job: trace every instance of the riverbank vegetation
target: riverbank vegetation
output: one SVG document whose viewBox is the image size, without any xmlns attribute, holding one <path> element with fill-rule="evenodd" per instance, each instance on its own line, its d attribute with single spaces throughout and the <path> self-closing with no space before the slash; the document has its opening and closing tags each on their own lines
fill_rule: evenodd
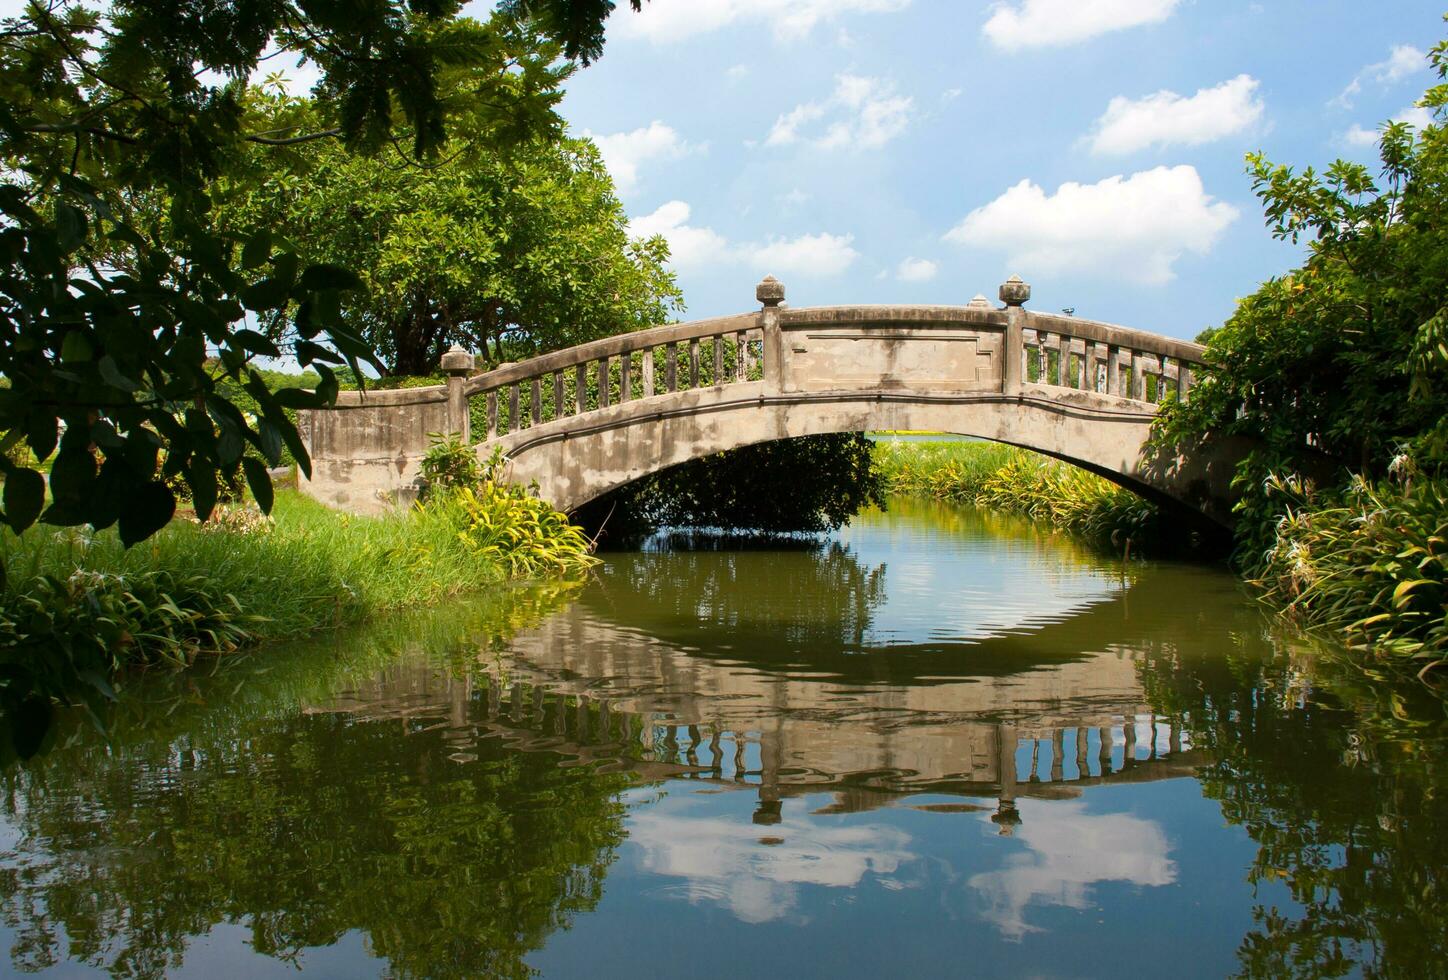
<svg viewBox="0 0 1448 980">
<path fill-rule="evenodd" d="M 21 535 L 0 531 L 0 556 L 6 577 L 0 595 L 0 662 L 8 730 L 0 733 L 0 754 L 33 755 L 48 728 L 51 701 L 78 700 L 96 710 L 131 668 L 190 665 L 197 657 L 355 623 L 378 615 L 500 585 L 506 580 L 580 571 L 592 563 L 590 541 L 560 513 L 525 490 L 495 481 L 490 467 L 438 476 L 428 500 L 412 510 L 368 518 L 341 514 L 295 492 L 280 493 L 270 518 L 251 505 L 218 508 L 207 522 L 176 521 L 143 544 L 128 549 L 114 530 L 32 528 Z"/>
<path fill-rule="evenodd" d="M 973 441 L 930 442 L 884 441 L 876 445 L 873 459 L 888 493 L 928 497 L 1017 514 L 1078 535 L 1121 555 L 1148 549 L 1162 543 L 1158 508 L 1135 494 L 1084 470 L 1028 451 L 996 443 Z"/>
<path fill-rule="evenodd" d="M 1265 594 L 1304 624 L 1338 631 L 1380 664 L 1404 666 L 1448 693 L 1448 395 L 1448 132 L 1441 121 L 1448 98 L 1447 41 L 1430 54 L 1440 80 L 1420 101 L 1433 121 L 1419 130 L 1401 121 L 1384 126 L 1379 144 L 1380 172 L 1341 159 L 1321 172 L 1272 164 L 1260 155 L 1249 156 L 1250 172 L 1274 237 L 1308 244 L 1305 264 L 1246 297 L 1223 326 L 1205 333 L 1205 365 L 1187 403 L 1167 405 L 1154 433 L 1164 451 L 1224 437 L 1245 437 L 1257 447 L 1238 471 L 1237 563 Z"/>
</svg>

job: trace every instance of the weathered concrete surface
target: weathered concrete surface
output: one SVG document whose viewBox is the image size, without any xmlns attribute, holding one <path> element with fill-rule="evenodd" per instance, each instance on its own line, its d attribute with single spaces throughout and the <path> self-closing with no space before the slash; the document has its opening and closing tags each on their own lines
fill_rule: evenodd
<svg viewBox="0 0 1448 980">
<path fill-rule="evenodd" d="M 697 390 L 609 407 L 581 419 L 565 418 L 496 439 L 510 460 L 507 476 L 513 482 L 538 484 L 541 497 L 568 511 L 641 477 L 704 455 L 752 444 L 805 435 L 882 430 L 941 431 L 1017 445 L 1072 462 L 1150 497 L 1181 502 L 1218 516 L 1212 501 L 1224 500 L 1221 473 L 1154 467 L 1143 454 L 1155 408 L 1112 396 L 1081 392 L 1063 394 L 1046 386 L 1026 385 L 1020 396 L 1008 397 L 995 392 L 972 393 L 823 391 L 771 395 L 763 382 Z"/>
<path fill-rule="evenodd" d="M 1160 400 L 1188 394 L 1200 346 L 1118 326 L 1024 311 L 1030 287 L 1016 279 L 1000 288 L 1007 307 L 994 308 L 980 296 L 968 306 L 862 306 L 785 309 L 782 285 L 768 278 L 756 292 L 765 306 L 757 313 L 675 325 L 609 338 L 464 379 L 469 355 L 449 351 L 449 385 L 389 392 L 345 393 L 333 411 L 301 413 L 315 469 L 304 489 L 330 504 L 367 513 L 412 496 L 429 432 L 467 432 L 466 398 L 488 398 L 489 431 L 481 434 L 480 455 L 500 449 L 509 457 L 509 479 L 537 484 L 541 497 L 568 511 L 633 480 L 692 459 L 741 446 L 804 435 L 891 429 L 944 431 L 1021 446 L 1079 465 L 1208 524 L 1230 526 L 1230 477 L 1241 447 L 1219 446 L 1196 450 L 1184 458 L 1152 459 L 1147 437 Z M 509 430 L 497 435 L 501 407 Z"/>
<path fill-rule="evenodd" d="M 312 460 L 312 476 L 299 479 L 300 488 L 328 505 L 362 515 L 380 513 L 398 502 L 407 503 L 415 498 L 420 462 L 431 442 L 430 434 L 449 431 L 446 386 L 339 393 L 336 407 L 326 411 L 299 411 L 299 428 Z"/>
</svg>

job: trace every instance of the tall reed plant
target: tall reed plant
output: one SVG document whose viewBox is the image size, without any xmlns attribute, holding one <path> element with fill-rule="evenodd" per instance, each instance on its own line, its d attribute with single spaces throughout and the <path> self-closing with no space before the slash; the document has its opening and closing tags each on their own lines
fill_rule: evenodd
<svg viewBox="0 0 1448 980">
<path fill-rule="evenodd" d="M 891 493 L 935 498 L 1019 514 L 1123 551 L 1160 545 L 1159 510 L 1148 501 L 1094 474 L 1025 450 L 990 442 L 922 442 L 892 441 L 877 444 L 874 460 Z"/>
<path fill-rule="evenodd" d="M 1353 645 L 1370 649 L 1380 661 L 1409 665 L 1422 678 L 1448 691 L 1448 481 L 1404 478 L 1375 483 L 1357 477 L 1344 490 L 1317 491 L 1296 477 L 1268 475 L 1265 490 L 1283 506 L 1269 547 L 1260 554 L 1243 556 L 1245 571 L 1264 596 L 1302 624 L 1339 631 Z"/>
</svg>

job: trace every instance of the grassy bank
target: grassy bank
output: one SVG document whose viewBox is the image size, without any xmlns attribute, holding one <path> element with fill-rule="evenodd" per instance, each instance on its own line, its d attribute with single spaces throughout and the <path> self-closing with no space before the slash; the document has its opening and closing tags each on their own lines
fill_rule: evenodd
<svg viewBox="0 0 1448 980">
<path fill-rule="evenodd" d="M 1018 514 L 1082 536 L 1122 554 L 1160 544 L 1157 507 L 1100 477 L 1029 451 L 990 442 L 881 442 L 876 445 L 875 461 L 890 493 L 930 497 Z"/>
<path fill-rule="evenodd" d="M 0 594 L 0 695 L 21 755 L 26 754 L 27 712 L 43 720 L 53 698 L 98 704 L 130 667 L 191 664 L 199 655 L 228 652 L 246 645 L 291 638 L 498 585 L 508 579 L 580 568 L 591 562 L 588 541 L 552 508 L 516 489 L 487 483 L 445 494 L 421 508 L 369 519 L 338 513 L 294 492 L 279 493 L 271 519 L 246 507 L 221 510 L 204 526 L 183 518 L 127 551 L 114 530 L 60 529 L 38 525 L 19 536 L 0 531 L 4 586 Z"/>
</svg>

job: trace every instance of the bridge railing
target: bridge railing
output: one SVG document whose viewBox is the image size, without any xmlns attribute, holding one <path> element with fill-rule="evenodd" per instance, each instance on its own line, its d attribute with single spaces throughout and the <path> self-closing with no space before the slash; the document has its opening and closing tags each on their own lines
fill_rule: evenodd
<svg viewBox="0 0 1448 980">
<path fill-rule="evenodd" d="M 564 418 L 580 416 L 626 402 L 700 388 L 771 380 L 765 359 L 776 356 L 783 286 L 768 278 L 756 293 L 764 304 L 763 311 L 659 327 L 599 340 L 468 377 L 473 358 L 459 349 L 448 353 L 443 368 L 452 376 L 447 387 L 449 429 L 476 441 L 486 441 Z M 1188 397 L 1203 350 L 1199 345 L 1101 322 L 1023 310 L 1031 288 L 1014 277 L 999 290 L 1012 326 L 1005 334 L 1002 392 L 1016 394 L 1021 383 L 1075 389 L 1153 404 Z M 987 304 L 982 297 L 970 305 Z"/>
<path fill-rule="evenodd" d="M 661 394 L 762 380 L 764 373 L 765 342 L 759 316 L 752 313 L 653 328 L 597 341 L 505 366 L 459 381 L 460 397 L 469 403 L 464 429 L 484 441 L 563 418 L 582 415 L 622 403 Z"/>
<path fill-rule="evenodd" d="M 1145 402 L 1155 403 L 1188 399 L 1195 371 L 1200 369 L 1203 348 L 1199 345 L 1107 324 L 1070 317 L 1028 312 L 1023 316 L 1020 351 L 1020 378 L 1028 383 L 1076 389 Z"/>
</svg>

